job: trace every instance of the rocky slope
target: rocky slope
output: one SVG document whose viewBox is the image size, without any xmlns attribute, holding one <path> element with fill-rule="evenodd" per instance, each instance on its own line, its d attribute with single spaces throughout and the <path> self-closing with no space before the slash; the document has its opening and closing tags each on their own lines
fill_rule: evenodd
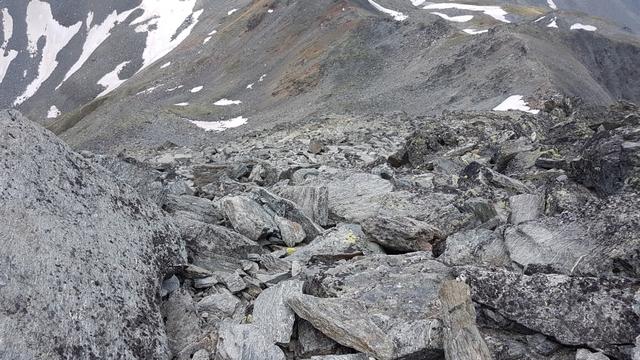
<svg viewBox="0 0 640 360">
<path fill-rule="evenodd" d="M 185 262 L 177 229 L 157 207 L 146 202 L 130 187 L 114 179 L 111 173 L 76 154 L 52 134 L 13 111 L 1 111 L 0 116 L 0 218 L 0 350 L 0 359 L 12 359 L 169 358 L 167 338 L 160 313 L 159 281 L 172 267 Z"/>
<path fill-rule="evenodd" d="M 441 287 L 452 280 L 469 284 L 480 336 L 493 359 L 632 359 L 640 330 L 639 303 L 640 239 L 637 234 L 640 223 L 640 114 L 637 106 L 623 102 L 608 108 L 583 105 L 574 99 L 559 98 L 544 103 L 544 111 L 536 115 L 519 112 L 449 112 L 437 117 L 411 117 L 401 113 L 359 117 L 333 115 L 292 129 L 284 126 L 269 132 L 259 131 L 216 146 L 193 149 L 167 144 L 160 149 L 122 152 L 118 157 L 83 155 L 133 184 L 144 197 L 153 198 L 175 221 L 187 246 L 188 263 L 163 281 L 163 316 L 173 357 L 183 359 L 443 359 L 450 338 Z"/>
</svg>

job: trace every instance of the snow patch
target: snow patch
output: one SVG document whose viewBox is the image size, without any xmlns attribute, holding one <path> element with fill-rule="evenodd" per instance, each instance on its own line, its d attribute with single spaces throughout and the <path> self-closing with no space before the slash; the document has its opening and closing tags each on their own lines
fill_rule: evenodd
<svg viewBox="0 0 640 360">
<path fill-rule="evenodd" d="M 179 86 L 174 87 L 166 90 L 166 92 L 172 92 L 176 90 L 184 87 L 183 85 L 179 85 Z"/>
<path fill-rule="evenodd" d="M 228 11 L 227 15 L 229 16 L 238 11 L 238 9 L 233 9 L 229 11 Z"/>
<path fill-rule="evenodd" d="M 38 41 L 43 37 L 47 38 L 45 44 L 42 50 L 42 58 L 38 67 L 38 76 L 27 87 L 24 93 L 15 100 L 13 105 L 16 106 L 21 104 L 36 93 L 44 82 L 49 78 L 58 65 L 57 57 L 58 53 L 62 50 L 81 28 L 83 22 L 79 22 L 69 27 L 65 27 L 55 20 L 51 11 L 51 7 L 48 3 L 38 0 L 33 0 L 28 3 L 26 16 L 27 30 L 27 49 L 33 58 L 38 52 Z"/>
<path fill-rule="evenodd" d="M 552 28 L 558 28 L 557 22 L 557 18 L 555 16 L 552 21 L 547 25 L 547 27 Z"/>
<path fill-rule="evenodd" d="M 197 93 L 201 91 L 204 87 L 205 86 L 198 86 L 193 88 L 189 91 L 192 93 Z"/>
<path fill-rule="evenodd" d="M 426 0 L 411 0 L 412 4 L 412 5 L 416 6 L 416 7 L 421 5 L 425 3 Z"/>
<path fill-rule="evenodd" d="M 126 61 L 118 65 L 115 69 L 104 76 L 98 81 L 98 84 L 103 86 L 106 88 L 96 97 L 100 97 L 109 93 L 114 90 L 122 84 L 127 79 L 121 79 L 119 74 L 130 61 Z"/>
<path fill-rule="evenodd" d="M 554 0 L 547 0 L 548 5 L 551 9 L 556 10 L 558 9 L 557 5 L 555 4 Z"/>
<path fill-rule="evenodd" d="M 162 69 L 169 67 L 171 64 L 171 62 L 168 62 L 164 64 L 159 68 Z"/>
<path fill-rule="evenodd" d="M 252 84 L 249 84 L 245 87 L 248 89 L 253 89 L 253 87 L 255 83 L 250 83 Z"/>
<path fill-rule="evenodd" d="M 215 121 L 211 122 L 203 121 L 198 121 L 190 120 L 190 122 L 206 131 L 215 131 L 220 132 L 232 128 L 238 127 L 243 125 L 247 123 L 248 119 L 241 116 L 229 120 L 223 121 Z"/>
<path fill-rule="evenodd" d="M 110 35 L 112 29 L 119 23 L 124 21 L 135 9 L 126 11 L 118 15 L 116 11 L 112 13 L 104 20 L 102 24 L 91 26 L 94 16 L 93 12 L 89 12 L 86 22 L 87 34 L 80 57 L 67 73 L 61 83 L 55 89 L 59 88 L 63 82 L 67 80 L 80 69 L 94 52 Z"/>
<path fill-rule="evenodd" d="M 203 45 L 210 41 L 212 38 L 212 36 L 210 36 L 206 37 L 203 41 Z"/>
<path fill-rule="evenodd" d="M 54 105 L 52 105 L 48 111 L 47 116 L 48 119 L 57 118 L 61 113 L 59 109 Z"/>
<path fill-rule="evenodd" d="M 267 13 L 268 11 L 268 13 L 272 13 L 275 11 L 272 9 L 268 9 Z"/>
<path fill-rule="evenodd" d="M 487 30 L 466 29 L 463 29 L 464 32 L 468 34 L 474 35 L 479 34 L 486 33 L 489 31 Z"/>
<path fill-rule="evenodd" d="M 499 6 L 487 6 L 473 5 L 454 3 L 431 3 L 424 6 L 423 9 L 430 10 L 435 10 L 454 9 L 471 11 L 478 12 L 482 12 L 486 15 L 490 16 L 499 21 L 507 23 L 511 22 L 505 18 L 509 13 L 505 11 Z"/>
<path fill-rule="evenodd" d="M 0 46 L 0 49 L 6 50 L 9 42 L 12 37 L 13 31 L 13 19 L 8 10 L 8 8 L 3 8 L 1 12 L 2 16 L 2 20 L 3 42 Z"/>
<path fill-rule="evenodd" d="M 184 102 L 180 103 L 174 104 L 174 106 L 185 107 L 189 105 L 189 103 L 187 102 Z"/>
<path fill-rule="evenodd" d="M 373 6 L 379 11 L 387 14 L 394 18 L 394 20 L 399 21 L 403 21 L 405 20 L 409 17 L 400 12 L 385 8 L 374 1 L 372 0 L 368 0 L 369 3 Z"/>
<path fill-rule="evenodd" d="M 570 30 L 579 30 L 592 31 L 592 32 L 597 30 L 597 27 L 591 25 L 587 25 L 579 23 L 575 23 L 577 24 L 573 24 L 570 28 Z"/>
<path fill-rule="evenodd" d="M 237 105 L 243 103 L 239 100 L 231 100 L 222 98 L 213 104 L 217 106 L 222 106 Z"/>
<path fill-rule="evenodd" d="M 206 35 L 211 36 L 217 33 L 217 30 L 214 30 L 212 31 Z"/>
<path fill-rule="evenodd" d="M 160 84 L 160 85 L 149 87 L 148 89 L 138 92 L 136 95 L 150 94 L 151 93 L 156 89 L 162 86 L 164 84 Z"/>
<path fill-rule="evenodd" d="M 514 95 L 509 97 L 499 105 L 492 110 L 497 111 L 502 111 L 517 110 L 530 113 L 535 114 L 539 113 L 539 110 L 531 109 L 528 105 L 523 99 L 523 95 Z"/>
<path fill-rule="evenodd" d="M 16 58 L 18 54 L 18 52 L 14 50 L 9 50 L 5 55 L 3 50 L 3 52 L 2 56 L 0 58 L 0 83 L 2 83 L 10 64 Z"/>
<path fill-rule="evenodd" d="M 197 0 L 143 0 L 138 9 L 142 9 L 145 12 L 130 25 L 136 26 L 135 32 L 147 32 L 146 46 L 142 56 L 143 60 L 143 66 L 137 71 L 139 72 L 154 62 L 163 57 L 174 49 L 188 37 L 195 26 L 198 22 L 203 10 L 193 11 L 197 3 Z M 185 28 L 181 28 L 182 24 L 186 22 L 190 24 Z M 178 29 L 182 29 L 179 33 Z"/>
<path fill-rule="evenodd" d="M 263 74 L 259 79 L 258 81 L 260 82 L 264 82 L 262 81 L 266 78 L 267 74 Z"/>
<path fill-rule="evenodd" d="M 432 12 L 430 13 L 438 16 L 448 21 L 455 22 L 467 22 L 473 19 L 474 16 L 472 15 L 451 16 L 449 16 L 443 13 L 437 12 Z"/>
</svg>

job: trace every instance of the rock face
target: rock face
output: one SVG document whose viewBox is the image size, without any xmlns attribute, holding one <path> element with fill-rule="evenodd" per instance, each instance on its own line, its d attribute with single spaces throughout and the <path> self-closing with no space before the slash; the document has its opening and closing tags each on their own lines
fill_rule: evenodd
<svg viewBox="0 0 640 360">
<path fill-rule="evenodd" d="M 564 275 L 552 275 L 540 274 L 529 276 L 507 271 L 491 271 L 474 268 L 465 268 L 460 275 L 467 279 L 472 289 L 472 296 L 475 301 L 492 308 L 503 316 L 536 331 L 553 337 L 563 344 L 572 345 L 587 344 L 594 348 L 601 348 L 611 344 L 633 344 L 636 336 L 640 331 L 640 318 L 632 309 L 634 295 L 640 286 L 638 281 L 621 278 L 602 279 L 587 277 L 571 277 Z"/>
<path fill-rule="evenodd" d="M 162 274 L 168 267 L 185 261 L 178 243 L 180 236 L 174 226 L 154 207 L 144 201 L 128 186 L 113 179 L 105 169 L 91 165 L 87 160 L 72 151 L 51 133 L 35 125 L 14 111 L 1 111 L 0 116 L 0 215 L 2 222 L 0 229 L 0 345 L 0 357 L 10 359 L 48 358 L 52 359 L 117 357 L 130 358 L 167 359 L 170 354 L 159 308 L 159 293 Z"/>
</svg>

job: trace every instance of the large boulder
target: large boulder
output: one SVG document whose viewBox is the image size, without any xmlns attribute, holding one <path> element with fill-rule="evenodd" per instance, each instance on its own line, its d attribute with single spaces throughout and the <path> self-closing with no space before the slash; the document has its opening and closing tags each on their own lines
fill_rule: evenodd
<svg viewBox="0 0 640 360">
<path fill-rule="evenodd" d="M 507 271 L 494 271 L 471 267 L 459 269 L 461 277 L 467 280 L 472 289 L 472 297 L 475 302 L 494 310 L 501 315 L 530 329 L 552 337 L 562 344 L 571 345 L 587 345 L 593 348 L 605 348 L 610 346 L 625 345 L 631 346 L 640 330 L 640 318 L 632 309 L 635 293 L 640 287 L 640 283 L 637 279 L 582 277 L 573 277 L 556 274 L 538 274 L 529 276 Z"/>
<path fill-rule="evenodd" d="M 49 359 L 128 358 L 167 359 L 170 354 L 159 306 L 159 291 L 163 274 L 168 267 L 185 261 L 178 242 L 181 235 L 156 207 L 143 200 L 131 187 L 113 179 L 111 173 L 101 167 L 92 165 L 48 131 L 32 123 L 15 111 L 1 111 L 0 119 L 0 238 L 0 355 L 4 359 Z"/>
<path fill-rule="evenodd" d="M 315 276 L 308 282 L 309 286 L 305 288 L 311 295 L 292 297 L 288 303 L 296 313 L 326 335 L 341 344 L 382 359 L 415 358 L 437 358 L 442 355 L 442 334 L 437 301 L 438 291 L 442 282 L 451 278 L 450 268 L 432 259 L 431 253 L 415 252 L 403 255 L 372 255 L 342 263 Z"/>
</svg>

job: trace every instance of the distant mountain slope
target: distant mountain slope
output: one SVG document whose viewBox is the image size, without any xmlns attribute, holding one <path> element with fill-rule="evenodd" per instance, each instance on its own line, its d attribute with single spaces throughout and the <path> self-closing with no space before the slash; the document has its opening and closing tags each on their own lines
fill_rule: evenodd
<svg viewBox="0 0 640 360">
<path fill-rule="evenodd" d="M 345 0 L 289 1 L 267 0 L 177 2 L 181 10 L 169 19 L 150 16 L 163 11 L 144 4 L 154 4 L 154 0 L 120 3 L 115 12 L 84 7 L 85 12 L 95 11 L 94 19 L 116 19 L 112 29 L 89 30 L 97 20 L 81 23 L 79 34 L 68 43 L 77 43 L 74 57 L 65 51 L 58 53 L 59 64 L 35 94 L 20 105 L 22 111 L 42 121 L 76 147 L 113 151 L 129 146 L 155 146 L 169 141 L 185 145 L 208 143 L 221 136 L 330 113 L 402 111 L 416 115 L 459 109 L 492 109 L 513 96 L 521 96 L 532 109 L 540 109 L 544 98 L 557 93 L 582 97 L 586 102 L 604 104 L 619 99 L 640 100 L 639 70 L 640 48 L 638 37 L 605 18 L 593 18 L 575 11 L 576 6 L 564 1 L 529 0 L 509 1 L 471 0 L 461 3 L 414 0 Z M 13 93 L 2 91 L 0 101 L 12 101 L 24 91 L 24 83 L 2 82 L 0 89 L 11 88 Z M 623 0 L 611 5 L 620 9 L 635 9 L 629 1 Z M 152 39 L 165 39 L 168 46 L 154 48 Z M 105 39 L 98 48 L 85 38 Z M 18 76 L 13 61 L 7 79 Z M 68 19 L 59 26 L 73 27 L 77 19 Z M 220 134 L 204 131 L 239 127 Z M 176 32 L 156 30 L 155 22 Z M 27 49 L 18 57 L 30 59 Z M 14 34 L 8 48 L 17 41 Z"/>
</svg>

